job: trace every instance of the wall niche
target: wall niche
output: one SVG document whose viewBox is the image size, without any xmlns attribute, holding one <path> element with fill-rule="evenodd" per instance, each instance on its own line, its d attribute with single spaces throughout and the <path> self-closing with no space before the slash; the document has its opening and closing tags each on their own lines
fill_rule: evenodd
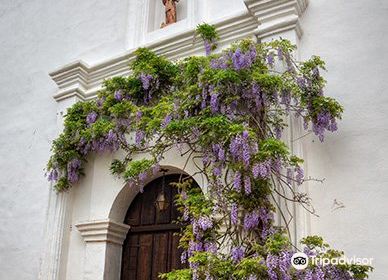
<svg viewBox="0 0 388 280">
<path fill-rule="evenodd" d="M 148 13 L 147 32 L 151 32 L 156 31 L 161 29 L 161 25 L 165 22 L 165 7 L 162 0 L 148 0 Z M 174 25 L 181 25 L 182 21 L 186 21 L 188 16 L 188 1 L 194 1 L 192 0 L 181 0 L 176 4 L 177 10 L 177 23 L 171 25 L 164 28 L 163 29 L 171 27 Z"/>
</svg>

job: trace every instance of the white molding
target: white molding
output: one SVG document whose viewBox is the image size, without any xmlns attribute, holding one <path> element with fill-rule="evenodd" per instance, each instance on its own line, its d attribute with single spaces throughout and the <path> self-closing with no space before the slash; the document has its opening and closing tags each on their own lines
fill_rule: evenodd
<svg viewBox="0 0 388 280">
<path fill-rule="evenodd" d="M 259 39 L 284 32 L 290 30 L 295 30 L 299 39 L 303 33 L 299 20 L 306 9 L 308 4 L 308 0 L 244 0 L 248 8 L 254 15 L 258 19 L 260 23 L 255 32 Z"/>
<path fill-rule="evenodd" d="M 298 37 L 302 36 L 302 29 L 299 22 L 299 19 L 307 7 L 308 0 L 245 0 L 247 8 L 246 12 L 241 12 L 229 17 L 213 23 L 217 28 L 220 34 L 219 45 L 222 46 L 243 38 L 255 36 L 259 39 L 278 34 L 290 30 L 295 30 Z M 91 66 L 81 60 L 72 63 L 64 66 L 57 70 L 51 72 L 50 75 L 57 85 L 59 89 L 53 98 L 58 102 L 64 99 L 76 96 L 82 100 L 87 100 L 95 98 L 96 94 L 101 87 L 103 81 L 114 76 L 124 76 L 129 74 L 129 69 L 128 64 L 135 58 L 133 49 L 123 54 Z M 189 56 L 199 52 L 203 52 L 203 43 L 199 38 L 195 38 L 195 31 L 192 27 L 182 32 L 168 36 L 156 42 L 144 45 L 160 55 L 163 55 L 171 59 L 177 59 Z"/>
<path fill-rule="evenodd" d="M 108 220 L 99 220 L 83 222 L 79 223 L 75 225 L 86 243 L 95 242 L 100 242 L 111 243 L 119 245 L 122 245 L 125 239 L 130 226 L 125 224 L 115 222 L 111 220 L 107 219 Z"/>
<path fill-rule="evenodd" d="M 237 40 L 255 35 L 260 39 L 272 35 L 291 30 L 295 30 L 299 38 L 302 34 L 302 31 L 299 20 L 307 6 L 308 0 L 245 0 L 248 10 L 249 11 L 212 23 L 216 25 L 220 35 L 219 45 L 225 45 Z M 87 100 L 95 98 L 97 92 L 101 87 L 103 80 L 120 75 L 129 75 L 129 70 L 128 65 L 134 58 L 134 50 L 131 50 L 119 56 L 114 57 L 96 65 L 90 66 L 81 60 L 75 62 L 64 66 L 57 70 L 49 74 L 59 87 L 59 91 L 54 96 L 54 100 L 59 101 L 71 97 L 76 96 L 82 100 Z M 195 38 L 195 30 L 189 29 L 176 35 L 171 36 L 145 46 L 156 52 L 158 54 L 163 55 L 171 59 L 176 59 L 188 56 L 202 51 L 203 47 L 202 41 Z"/>
<path fill-rule="evenodd" d="M 59 279 L 61 267 L 60 267 L 64 257 L 64 245 L 66 237 L 66 230 L 68 229 L 69 211 L 69 193 L 65 192 L 61 193 L 57 193 L 50 184 L 48 209 L 46 215 L 47 222 L 45 232 L 45 249 L 41 264 L 39 275 L 39 280 L 46 280 Z"/>
<path fill-rule="evenodd" d="M 59 87 L 59 91 L 54 95 L 54 99 L 58 102 L 71 97 L 76 96 L 83 100 L 87 100 L 95 98 L 97 92 L 100 88 L 103 81 L 114 76 L 124 76 L 129 74 L 129 64 L 135 57 L 133 49 L 121 55 L 91 66 L 81 60 L 75 62 L 64 66 L 57 70 L 53 71 L 49 74 Z M 192 28 L 175 36 L 171 36 L 155 43 L 144 46 L 156 52 L 157 54 L 166 56 L 171 59 L 177 59 L 189 56 L 202 51 L 203 49 L 203 42 L 199 38 L 195 39 L 195 32 Z M 246 37 L 253 36 L 258 22 L 249 12 L 237 14 L 233 17 L 214 23 L 216 25 L 220 35 L 220 39 L 218 42 L 221 46 Z"/>
</svg>

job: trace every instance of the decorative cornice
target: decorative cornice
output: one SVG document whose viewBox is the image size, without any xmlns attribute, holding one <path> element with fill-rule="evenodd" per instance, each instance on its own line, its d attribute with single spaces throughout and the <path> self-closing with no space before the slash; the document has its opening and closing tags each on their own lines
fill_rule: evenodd
<svg viewBox="0 0 388 280">
<path fill-rule="evenodd" d="M 133 49 L 121 55 L 92 66 L 87 65 L 84 61 L 76 61 L 50 73 L 53 80 L 57 83 L 59 90 L 54 96 L 55 101 L 59 101 L 74 96 L 76 96 L 83 100 L 93 99 L 100 88 L 103 80 L 116 76 L 129 74 L 129 64 L 135 57 Z M 156 52 L 157 54 L 166 56 L 170 59 L 177 59 L 191 55 L 203 49 L 203 42 L 199 38 L 195 39 L 195 30 L 191 29 L 166 39 L 145 46 Z M 248 11 L 244 13 L 236 14 L 235 16 L 213 24 L 217 26 L 220 36 L 219 45 L 227 44 L 236 40 L 252 36 L 258 24 L 256 19 L 252 17 Z"/>
<path fill-rule="evenodd" d="M 248 8 L 258 20 L 260 23 L 255 32 L 259 39 L 290 30 L 295 30 L 298 36 L 301 37 L 303 33 L 299 20 L 306 9 L 308 4 L 308 0 L 244 0 Z"/>
<path fill-rule="evenodd" d="M 247 11 L 213 23 L 217 27 L 220 37 L 218 43 L 222 46 L 243 38 L 255 36 L 260 39 L 288 30 L 295 30 L 298 36 L 302 36 L 302 30 L 299 23 L 299 19 L 306 8 L 308 0 L 245 0 Z M 64 99 L 75 96 L 82 100 L 88 100 L 93 99 L 101 88 L 102 82 L 106 79 L 116 76 L 125 76 L 129 74 L 129 63 L 135 58 L 133 49 L 121 55 L 117 56 L 95 65 L 91 66 L 82 61 L 76 61 L 50 73 L 53 80 L 57 83 L 59 90 L 53 97 L 58 102 Z M 163 55 L 170 59 L 177 59 L 189 56 L 204 50 L 203 49 L 203 42 L 199 38 L 195 39 L 195 29 L 190 29 L 175 35 L 171 36 L 159 41 L 144 45 L 160 55 Z"/>
<path fill-rule="evenodd" d="M 125 239 L 130 226 L 128 225 L 115 222 L 108 219 L 109 220 L 100 220 L 83 222 L 76 224 L 77 229 L 79 230 L 85 242 L 104 242 L 122 245 Z"/>
</svg>

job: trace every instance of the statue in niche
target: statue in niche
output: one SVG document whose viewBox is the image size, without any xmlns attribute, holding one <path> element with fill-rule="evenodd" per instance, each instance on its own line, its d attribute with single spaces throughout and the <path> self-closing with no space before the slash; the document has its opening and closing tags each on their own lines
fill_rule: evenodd
<svg viewBox="0 0 388 280">
<path fill-rule="evenodd" d="M 176 23 L 177 20 L 176 3 L 180 1 L 178 0 L 162 0 L 165 7 L 165 13 L 166 17 L 165 22 L 161 24 L 161 28 L 163 28 L 171 24 Z"/>
</svg>

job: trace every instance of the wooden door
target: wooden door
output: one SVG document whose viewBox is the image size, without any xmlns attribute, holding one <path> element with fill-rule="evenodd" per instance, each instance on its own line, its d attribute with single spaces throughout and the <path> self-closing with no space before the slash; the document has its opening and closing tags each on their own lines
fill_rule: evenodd
<svg viewBox="0 0 388 280">
<path fill-rule="evenodd" d="M 184 267 L 181 263 L 180 258 L 182 252 L 178 247 L 179 237 L 176 233 L 180 231 L 180 226 L 173 222 L 177 220 L 179 213 L 173 203 L 174 197 L 177 193 L 177 188 L 169 186 L 169 183 L 178 181 L 180 175 L 167 175 L 165 178 L 165 194 L 170 204 L 167 210 L 159 212 L 155 206 L 155 202 L 157 195 L 162 191 L 162 177 L 153 181 L 146 186 L 143 194 L 138 194 L 129 208 L 126 216 L 125 223 L 131 226 L 123 246 L 122 263 L 121 280 L 151 280 L 158 279 L 159 273 L 169 272 L 174 269 L 178 269 Z"/>
</svg>

